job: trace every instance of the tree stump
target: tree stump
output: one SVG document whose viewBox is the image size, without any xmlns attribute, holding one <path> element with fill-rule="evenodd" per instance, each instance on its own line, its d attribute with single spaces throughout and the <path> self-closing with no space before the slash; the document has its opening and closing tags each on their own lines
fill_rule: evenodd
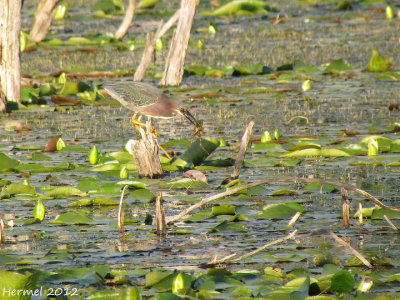
<svg viewBox="0 0 400 300">
<path fill-rule="evenodd" d="M 132 151 L 137 170 L 140 178 L 141 177 L 156 178 L 160 178 L 164 176 L 164 171 L 163 171 L 159 157 L 159 148 L 158 143 L 155 137 L 154 133 L 151 132 L 151 122 L 147 120 L 146 125 L 146 133 L 142 127 L 140 127 L 140 131 L 142 138 L 141 140 L 135 140 L 132 144 Z"/>
<path fill-rule="evenodd" d="M 0 88 L 2 96 L 2 105 L 0 105 L 1 110 L 5 112 L 5 100 L 17 102 L 21 103 L 20 94 L 21 79 L 20 74 L 20 39 L 21 17 L 21 0 L 0 0 Z"/>
</svg>

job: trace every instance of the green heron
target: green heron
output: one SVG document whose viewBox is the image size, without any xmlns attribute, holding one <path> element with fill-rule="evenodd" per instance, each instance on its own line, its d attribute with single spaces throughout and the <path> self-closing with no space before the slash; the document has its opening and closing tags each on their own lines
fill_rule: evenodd
<svg viewBox="0 0 400 300">
<path fill-rule="evenodd" d="M 134 123 L 137 129 L 141 126 L 145 126 L 145 124 L 140 121 L 143 114 L 149 118 L 171 118 L 178 114 L 186 117 L 195 127 L 195 131 L 193 136 L 198 135 L 199 137 L 203 128 L 201 122 L 197 121 L 189 111 L 168 97 L 155 87 L 141 82 L 121 82 L 117 83 L 107 84 L 103 86 L 110 96 L 119 101 L 122 105 L 135 112 L 131 121 Z M 139 115 L 137 119 L 135 117 Z M 155 133 L 157 137 L 156 130 Z"/>
</svg>

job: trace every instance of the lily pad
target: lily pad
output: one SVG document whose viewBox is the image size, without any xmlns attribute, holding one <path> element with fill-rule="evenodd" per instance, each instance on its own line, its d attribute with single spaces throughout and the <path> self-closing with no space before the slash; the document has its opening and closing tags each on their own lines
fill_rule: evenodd
<svg viewBox="0 0 400 300">
<path fill-rule="evenodd" d="M 70 213 L 66 213 L 59 215 L 57 215 L 55 219 L 51 221 L 48 222 L 52 224 L 69 225 L 89 225 L 93 220 L 84 214 L 82 213 L 72 212 L 68 212 Z"/>
<path fill-rule="evenodd" d="M 5 154 L 4 153 L 0 153 L 0 171 L 3 170 L 11 168 L 14 168 L 19 165 L 20 162 L 18 160 L 10 158 Z"/>
<path fill-rule="evenodd" d="M 78 189 L 74 187 L 64 186 L 66 187 L 60 187 L 53 190 L 49 192 L 47 196 L 55 198 L 64 198 L 70 196 L 86 196 L 87 194 Z"/>
<path fill-rule="evenodd" d="M 270 204 L 266 206 L 263 208 L 263 212 L 257 215 L 258 220 L 259 219 L 285 219 L 290 218 L 297 212 L 305 212 L 306 210 L 304 207 L 297 203 L 291 202 L 287 202 L 289 203 L 278 203 Z"/>
</svg>

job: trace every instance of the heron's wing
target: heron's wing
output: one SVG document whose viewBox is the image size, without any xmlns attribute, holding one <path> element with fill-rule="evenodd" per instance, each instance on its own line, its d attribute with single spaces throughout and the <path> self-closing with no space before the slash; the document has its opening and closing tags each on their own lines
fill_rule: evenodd
<svg viewBox="0 0 400 300">
<path fill-rule="evenodd" d="M 142 107 L 148 106 L 156 103 L 163 94 L 161 91 L 151 85 L 139 82 L 120 82 L 118 83 L 105 84 L 103 87 L 111 96 L 117 100 L 123 105 L 132 110 L 136 110 Z"/>
</svg>

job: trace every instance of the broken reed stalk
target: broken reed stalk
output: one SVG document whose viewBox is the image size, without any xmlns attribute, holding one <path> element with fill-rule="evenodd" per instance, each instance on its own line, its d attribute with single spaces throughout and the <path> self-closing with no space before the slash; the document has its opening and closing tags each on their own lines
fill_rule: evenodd
<svg viewBox="0 0 400 300">
<path fill-rule="evenodd" d="M 273 241 L 266 244 L 250 252 L 244 254 L 237 258 L 233 259 L 230 259 L 238 255 L 236 254 L 238 253 L 231 254 L 222 258 L 223 259 L 217 260 L 215 259 L 206 264 L 208 265 L 212 265 L 224 263 L 230 263 L 239 261 L 254 255 L 260 252 L 269 247 L 277 244 L 282 243 L 289 239 L 294 239 L 295 236 L 297 232 L 297 230 L 295 230 L 286 236 Z"/>
<path fill-rule="evenodd" d="M 252 130 L 254 125 L 254 121 L 250 121 L 243 135 L 241 140 L 240 147 L 237 157 L 235 161 L 234 169 L 230 177 L 232 179 L 236 179 L 239 177 L 241 168 L 242 168 L 245 155 L 252 134 Z"/>
<path fill-rule="evenodd" d="M 296 212 L 288 223 L 288 227 L 289 226 L 293 227 L 294 226 L 301 215 L 301 212 Z"/>
<path fill-rule="evenodd" d="M 400 230 L 391 222 L 391 220 L 385 215 L 383 216 L 386 221 L 390 226 L 393 230 L 398 231 Z"/>
<path fill-rule="evenodd" d="M 3 244 L 5 241 L 4 226 L 4 222 L 2 218 L 1 217 L 0 215 L 0 244 Z"/>
<path fill-rule="evenodd" d="M 362 209 L 362 205 L 363 204 L 359 203 L 359 213 L 358 218 L 359 226 L 363 226 L 363 216 Z"/>
<path fill-rule="evenodd" d="M 123 233 L 124 231 L 124 216 L 123 205 L 123 201 L 126 189 L 128 188 L 128 185 L 125 185 L 122 190 L 120 200 L 118 214 L 118 231 L 119 233 Z"/>
<path fill-rule="evenodd" d="M 344 188 L 349 191 L 355 192 L 363 196 L 374 203 L 377 206 L 386 208 L 397 211 L 400 211 L 400 207 L 394 207 L 388 206 L 384 204 L 376 198 L 367 192 L 356 187 L 352 185 L 331 181 L 313 178 L 289 177 L 278 177 L 274 178 L 271 178 L 259 181 L 238 187 L 237 188 L 220 193 L 208 196 L 204 198 L 199 202 L 191 206 L 183 211 L 177 215 L 168 217 L 167 220 L 167 224 L 171 224 L 181 219 L 194 210 L 208 203 L 222 198 L 236 193 L 243 190 L 260 185 L 265 184 L 276 182 L 301 182 L 310 183 L 315 182 L 324 184 L 328 184 Z"/>
<path fill-rule="evenodd" d="M 343 187 L 341 188 L 342 202 L 343 221 L 343 224 L 346 229 L 347 228 L 349 227 L 349 220 L 350 202 L 348 198 L 348 191 L 344 188 Z"/>
<path fill-rule="evenodd" d="M 162 192 L 159 192 L 156 199 L 156 221 L 157 235 L 162 236 L 166 236 L 166 229 L 165 214 L 165 210 L 163 204 Z"/>
<path fill-rule="evenodd" d="M 336 235 L 336 234 L 331 231 L 329 231 L 329 235 L 337 242 L 344 247 L 353 254 L 365 265 L 369 268 L 372 268 L 372 266 L 369 262 L 363 255 L 353 248 L 347 243 L 342 239 Z"/>
</svg>

